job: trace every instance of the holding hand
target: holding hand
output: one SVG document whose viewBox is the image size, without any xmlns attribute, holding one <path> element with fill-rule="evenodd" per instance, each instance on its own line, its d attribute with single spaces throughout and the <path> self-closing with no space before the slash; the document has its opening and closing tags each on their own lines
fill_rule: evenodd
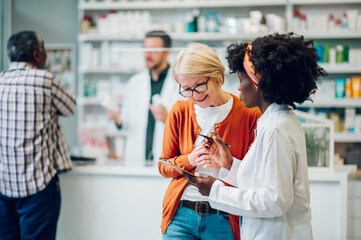
<svg viewBox="0 0 361 240">
<path fill-rule="evenodd" d="M 209 153 L 209 151 L 204 145 L 200 145 L 200 146 L 194 148 L 192 152 L 188 155 L 188 159 L 189 163 L 193 166 L 202 166 L 205 168 L 213 168 L 217 170 L 221 169 L 220 168 L 219 164 L 212 159 Z"/>
<path fill-rule="evenodd" d="M 166 121 L 167 113 L 168 115 L 166 108 L 164 106 L 151 104 L 150 103 L 149 107 L 152 114 L 155 120 L 161 121 L 164 122 Z"/>
<path fill-rule="evenodd" d="M 188 159 L 189 163 L 193 166 L 201 166 L 208 163 L 207 161 L 209 160 L 209 153 L 205 150 L 203 145 L 202 145 L 195 147 L 192 152 L 188 155 Z M 203 156 L 206 155 L 208 156 Z"/>
<path fill-rule="evenodd" d="M 214 132 L 213 134 L 212 132 L 212 139 L 213 141 L 206 139 L 204 143 L 204 145 L 208 151 L 212 161 L 216 162 L 218 165 L 227 169 L 230 170 L 231 167 L 233 162 L 233 158 L 229 149 L 228 144 L 227 144 L 219 137 L 218 133 Z"/>
<path fill-rule="evenodd" d="M 194 177 L 190 176 L 186 176 L 187 179 L 190 184 L 198 188 L 200 193 L 205 196 L 209 196 L 211 188 L 213 184 L 217 179 L 211 176 L 207 175 L 200 175 L 202 176 Z"/>
<path fill-rule="evenodd" d="M 108 109 L 106 113 L 107 113 L 108 118 L 114 121 L 116 125 L 120 127 L 122 124 L 122 122 L 120 116 L 120 108 L 115 108 L 117 109 Z"/>
</svg>

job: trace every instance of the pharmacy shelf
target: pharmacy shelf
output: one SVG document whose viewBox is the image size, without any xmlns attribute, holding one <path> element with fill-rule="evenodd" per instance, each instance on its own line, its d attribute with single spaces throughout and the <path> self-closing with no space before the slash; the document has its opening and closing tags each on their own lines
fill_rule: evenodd
<svg viewBox="0 0 361 240">
<path fill-rule="evenodd" d="M 82 106 L 89 105 L 97 105 L 95 106 L 99 105 L 99 106 L 103 104 L 103 98 L 99 97 L 82 97 L 84 98 L 79 98 L 79 104 L 84 105 Z M 117 103 L 121 105 L 122 99 L 117 99 Z"/>
<path fill-rule="evenodd" d="M 82 42 L 91 41 L 141 41 L 143 40 L 145 35 L 143 33 L 141 34 L 122 34 L 110 35 L 90 34 L 82 34 L 78 35 L 78 41 Z"/>
<path fill-rule="evenodd" d="M 171 37 L 176 40 L 181 41 L 232 41 L 238 41 L 245 40 L 249 41 L 253 40 L 258 37 L 262 36 L 269 33 L 264 32 L 263 33 L 251 34 L 238 34 L 218 33 L 171 33 Z"/>
<path fill-rule="evenodd" d="M 257 6 L 286 6 L 288 0 L 245 0 L 241 1 L 237 0 L 228 0 L 220 1 L 222 0 L 194 1 L 190 1 L 186 0 L 182 1 L 163 1 L 157 0 L 159 1 L 134 1 L 128 2 L 124 1 L 118 2 L 80 2 L 78 6 L 78 10 L 121 10 L 144 9 L 176 9 L 183 8 L 181 9 L 192 8 L 221 8 L 234 7 Z"/>
<path fill-rule="evenodd" d="M 321 64 L 319 65 L 325 69 L 327 73 L 335 73 L 352 74 L 357 74 L 361 73 L 361 66 L 359 65 L 341 64 Z"/>
<path fill-rule="evenodd" d="M 131 70 L 122 68 L 112 67 L 93 67 L 85 68 L 83 67 L 78 69 L 78 72 L 84 74 L 97 74 L 95 73 L 102 74 L 127 74 L 132 75 L 137 73 L 143 69 L 133 69 Z"/>
<path fill-rule="evenodd" d="M 361 98 L 357 99 L 342 99 L 326 100 L 322 100 L 311 102 L 308 101 L 302 104 L 303 105 L 298 105 L 298 107 L 305 107 L 310 108 L 308 107 L 321 108 L 329 108 L 333 107 L 340 108 L 352 107 L 357 108 L 361 108 Z"/>
<path fill-rule="evenodd" d="M 123 130 L 121 130 L 117 129 L 114 123 L 112 121 L 111 124 L 114 124 L 114 129 L 102 128 L 98 126 L 100 125 L 94 124 L 87 124 L 87 126 L 84 122 L 85 127 L 90 129 L 92 128 L 97 129 L 101 129 L 104 133 L 106 137 L 126 137 L 127 135 L 127 131 Z"/>
<path fill-rule="evenodd" d="M 361 3 L 361 0 L 289 0 L 289 3 L 296 5 L 320 5 L 325 4 L 323 5 L 337 4 L 341 5 L 348 4 L 357 4 Z"/>
<path fill-rule="evenodd" d="M 353 143 L 358 142 L 356 143 L 361 143 L 361 133 L 335 133 L 334 138 L 335 142 L 342 143 Z"/>
<path fill-rule="evenodd" d="M 269 33 L 247 34 L 239 34 L 217 33 L 200 33 L 170 33 L 171 39 L 179 41 L 201 41 L 199 40 L 206 41 L 238 41 L 245 40 L 250 41 L 260 36 L 262 36 Z M 80 34 L 77 39 L 81 42 L 85 42 L 108 41 L 143 41 L 144 37 L 144 34 L 122 34 L 110 35 L 88 34 Z M 360 36 L 361 38 L 361 33 Z"/>
<path fill-rule="evenodd" d="M 344 30 L 340 29 L 342 30 L 326 31 L 317 31 L 319 32 L 311 31 L 295 31 L 295 33 L 299 35 L 303 35 L 306 39 L 354 39 L 361 38 L 361 30 Z"/>
</svg>

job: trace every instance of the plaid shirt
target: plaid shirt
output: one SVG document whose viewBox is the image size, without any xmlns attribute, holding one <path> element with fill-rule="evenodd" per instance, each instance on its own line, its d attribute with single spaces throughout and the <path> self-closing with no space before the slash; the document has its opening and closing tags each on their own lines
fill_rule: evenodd
<svg viewBox="0 0 361 240">
<path fill-rule="evenodd" d="M 44 189 L 53 177 L 58 173 L 71 169 L 72 165 L 58 115 L 67 116 L 71 115 L 75 112 L 76 106 L 76 100 L 75 96 L 65 90 L 54 78 L 52 74 L 44 70 L 34 68 L 31 64 L 23 62 L 12 62 L 8 71 L 0 73 L 0 191 L 3 195 L 16 198 L 32 195 Z"/>
</svg>

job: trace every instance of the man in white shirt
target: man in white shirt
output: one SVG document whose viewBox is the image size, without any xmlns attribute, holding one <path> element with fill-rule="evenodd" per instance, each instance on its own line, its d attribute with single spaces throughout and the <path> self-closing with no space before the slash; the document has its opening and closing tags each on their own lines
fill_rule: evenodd
<svg viewBox="0 0 361 240">
<path fill-rule="evenodd" d="M 130 79 L 127 84 L 123 103 L 121 109 L 107 111 L 108 117 L 114 121 L 118 127 L 124 129 L 127 133 L 127 135 L 124 158 L 126 165 L 144 165 L 144 159 L 155 159 L 159 157 L 161 153 L 163 139 L 164 123 L 168 113 L 175 102 L 180 99 L 177 93 L 178 87 L 171 75 L 170 66 L 167 60 L 170 53 L 171 39 L 164 31 L 151 31 L 146 34 L 144 41 L 144 48 L 150 48 L 150 51 L 145 51 L 144 54 L 147 69 L 137 74 Z"/>
</svg>

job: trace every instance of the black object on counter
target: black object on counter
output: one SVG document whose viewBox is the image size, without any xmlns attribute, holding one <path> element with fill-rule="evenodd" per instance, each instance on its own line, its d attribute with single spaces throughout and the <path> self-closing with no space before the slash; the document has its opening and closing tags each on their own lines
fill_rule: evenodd
<svg viewBox="0 0 361 240">
<path fill-rule="evenodd" d="M 71 156 L 71 160 L 73 161 L 81 164 L 82 163 L 94 163 L 96 160 L 96 158 L 89 157 L 79 156 Z"/>
</svg>

